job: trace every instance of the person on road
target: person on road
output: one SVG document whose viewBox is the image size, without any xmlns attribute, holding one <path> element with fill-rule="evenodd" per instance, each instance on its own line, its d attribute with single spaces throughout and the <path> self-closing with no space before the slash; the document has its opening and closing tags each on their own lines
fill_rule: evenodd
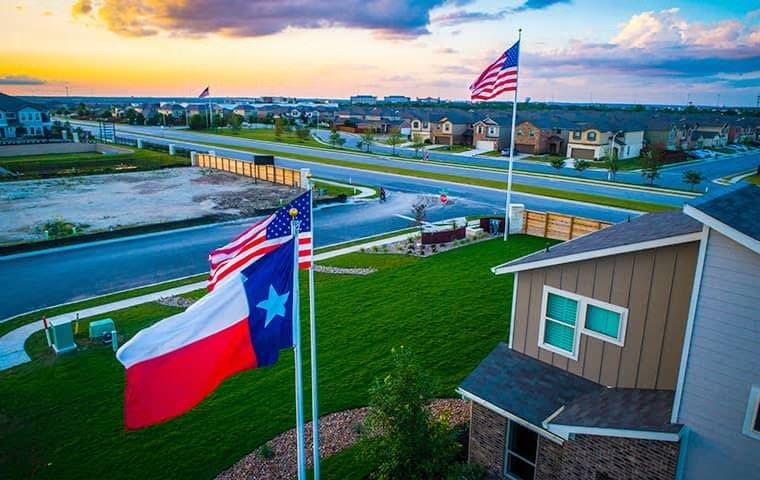
<svg viewBox="0 0 760 480">
<path fill-rule="evenodd" d="M 386 192 L 384 188 L 382 186 L 379 191 L 379 197 L 381 202 L 385 202 L 386 200 Z"/>
</svg>

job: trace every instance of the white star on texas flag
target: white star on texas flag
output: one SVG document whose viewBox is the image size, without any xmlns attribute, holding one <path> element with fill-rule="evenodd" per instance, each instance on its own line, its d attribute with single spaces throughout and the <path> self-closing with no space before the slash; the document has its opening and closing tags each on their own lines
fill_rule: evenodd
<svg viewBox="0 0 760 480">
<path fill-rule="evenodd" d="M 269 289 L 268 298 L 259 302 L 256 307 L 266 310 L 265 329 L 276 316 L 285 316 L 286 310 L 285 305 L 289 297 L 290 292 L 286 292 L 281 295 L 274 289 L 273 285 L 270 285 Z"/>
</svg>

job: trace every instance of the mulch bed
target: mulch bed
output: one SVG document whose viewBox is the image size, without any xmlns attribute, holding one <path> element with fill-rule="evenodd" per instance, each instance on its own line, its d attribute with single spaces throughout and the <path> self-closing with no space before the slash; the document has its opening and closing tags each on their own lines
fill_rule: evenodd
<svg viewBox="0 0 760 480">
<path fill-rule="evenodd" d="M 294 428 L 279 435 L 266 443 L 274 455 L 267 460 L 256 451 L 250 453 L 230 468 L 216 476 L 217 480 L 241 480 L 246 479 L 267 480 L 291 479 L 297 477 L 296 454 L 296 433 Z M 354 444 L 359 440 L 361 428 L 357 428 L 365 419 L 368 409 L 365 407 L 328 414 L 320 418 L 320 458 L 324 459 Z M 448 412 L 449 422 L 452 426 L 466 423 L 469 418 L 468 401 L 453 399 L 436 399 L 431 404 L 432 412 L 437 416 L 444 412 Z M 312 465 L 312 429 L 310 421 L 305 427 L 306 461 L 309 469 Z"/>
</svg>

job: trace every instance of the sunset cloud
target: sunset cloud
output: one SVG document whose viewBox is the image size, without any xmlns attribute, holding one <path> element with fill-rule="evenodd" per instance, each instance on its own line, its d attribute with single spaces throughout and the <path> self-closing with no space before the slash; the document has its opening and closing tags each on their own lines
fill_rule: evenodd
<svg viewBox="0 0 760 480">
<path fill-rule="evenodd" d="M 362 0 L 324 0 L 317 2 L 309 0 L 283 0 L 275 2 L 263 0 L 77 0 L 72 6 L 73 17 L 87 16 L 93 14 L 109 29 L 119 35 L 136 37 L 154 35 L 160 32 L 191 36 L 217 34 L 233 37 L 255 37 L 275 34 L 289 27 L 302 28 L 348 27 L 371 30 L 385 36 L 416 36 L 428 33 L 429 13 L 431 9 L 445 4 L 447 0 L 386 0 L 379 2 L 366 2 Z"/>
<path fill-rule="evenodd" d="M 31 85 L 42 85 L 48 82 L 44 80 L 21 74 L 22 75 L 10 75 L 0 76 L 0 85 L 26 86 Z"/>
</svg>

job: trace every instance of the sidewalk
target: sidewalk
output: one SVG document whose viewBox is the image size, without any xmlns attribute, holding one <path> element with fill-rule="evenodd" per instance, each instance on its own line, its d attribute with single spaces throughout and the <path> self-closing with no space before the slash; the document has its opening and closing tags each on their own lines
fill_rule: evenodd
<svg viewBox="0 0 760 480">
<path fill-rule="evenodd" d="M 47 320 L 53 324 L 75 320 L 78 314 L 80 319 L 85 319 L 133 306 L 157 300 L 163 297 L 178 295 L 201 289 L 206 287 L 206 281 L 195 283 L 105 304 L 83 309 L 52 317 Z M 24 349 L 25 341 L 33 334 L 43 330 L 43 324 L 41 320 L 37 320 L 13 330 L 0 338 L 0 371 L 8 369 L 32 361 Z M 400 241 L 417 234 L 417 232 L 412 232 L 368 242 L 314 255 L 314 262 L 320 261 L 388 243 Z M 375 190 L 367 189 L 373 194 Z"/>
</svg>

